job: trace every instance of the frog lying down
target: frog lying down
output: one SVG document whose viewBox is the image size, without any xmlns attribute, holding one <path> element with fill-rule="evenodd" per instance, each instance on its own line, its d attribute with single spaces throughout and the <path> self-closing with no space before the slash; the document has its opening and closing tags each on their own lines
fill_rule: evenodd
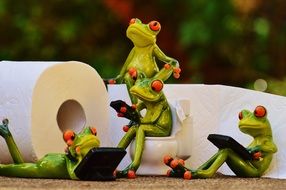
<svg viewBox="0 0 286 190">
<path fill-rule="evenodd" d="M 237 176 L 244 177 L 258 177 L 262 176 L 269 166 L 272 160 L 273 154 L 277 152 L 277 148 L 273 141 L 272 136 L 272 132 L 270 124 L 267 118 L 267 113 L 266 109 L 262 106 L 257 106 L 253 112 L 246 110 L 242 110 L 239 114 L 239 122 L 238 126 L 240 131 L 253 137 L 254 139 L 246 149 L 252 156 L 253 158 L 249 160 L 246 160 L 240 155 L 235 152 L 230 148 L 220 148 L 218 152 L 214 155 L 206 162 L 196 170 L 192 170 L 185 167 L 182 160 L 177 160 L 167 156 L 164 159 L 165 164 L 171 167 L 172 169 L 168 171 L 168 176 L 175 177 L 184 177 L 185 179 L 198 178 L 208 178 L 213 176 L 223 163 L 226 163 L 230 168 Z"/>
<path fill-rule="evenodd" d="M 74 172 L 74 171 L 78 165 L 82 160 L 87 153 L 93 148 L 99 147 L 100 143 L 99 139 L 96 135 L 97 133 L 95 128 L 89 127 L 84 128 L 80 133 L 76 134 L 72 131 L 68 130 L 64 132 L 63 137 L 67 145 L 66 154 L 52 153 L 46 155 L 35 163 L 25 163 L 19 150 L 8 128 L 8 120 L 4 119 L 0 128 L 0 135 L 5 139 L 10 153 L 15 164 L 7 164 L 9 165 L 0 164 L 0 175 L 5 176 L 15 177 L 38 178 L 53 178 L 74 179 L 78 179 Z"/>
</svg>

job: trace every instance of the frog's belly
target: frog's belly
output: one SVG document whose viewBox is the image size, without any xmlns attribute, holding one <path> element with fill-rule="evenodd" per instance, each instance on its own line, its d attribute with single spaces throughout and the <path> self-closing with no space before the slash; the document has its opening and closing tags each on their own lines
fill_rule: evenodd
<svg viewBox="0 0 286 190">
<path fill-rule="evenodd" d="M 136 68 L 139 72 L 143 72 L 148 78 L 152 77 L 159 71 L 156 63 L 155 60 L 154 60 L 148 56 L 145 57 L 135 58 L 131 60 L 130 64 L 128 66 L 127 70 L 128 70 L 133 67 Z"/>
</svg>

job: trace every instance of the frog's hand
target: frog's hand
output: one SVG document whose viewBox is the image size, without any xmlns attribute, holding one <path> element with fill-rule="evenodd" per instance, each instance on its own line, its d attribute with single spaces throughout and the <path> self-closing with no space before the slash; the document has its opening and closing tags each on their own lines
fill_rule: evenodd
<svg viewBox="0 0 286 190">
<path fill-rule="evenodd" d="M 126 102 L 125 102 L 121 100 L 116 100 L 118 101 L 112 101 L 110 104 L 111 107 L 117 111 L 117 116 L 120 117 L 124 117 L 130 120 L 135 122 L 139 122 L 140 121 L 140 117 L 137 111 L 136 112 L 136 107 L 127 105 Z"/>
<path fill-rule="evenodd" d="M 172 75 L 173 71 L 173 69 L 168 65 L 170 64 L 166 64 L 153 78 L 162 80 L 163 82 L 167 80 Z M 175 78 L 177 78 L 180 76 L 178 75 L 177 74 Z"/>
<path fill-rule="evenodd" d="M 108 84 L 114 84 L 118 83 L 117 80 L 117 78 L 112 78 L 108 79 L 103 79 L 103 81 L 106 87 Z"/>
<path fill-rule="evenodd" d="M 248 147 L 246 148 L 249 153 L 252 154 L 261 150 L 261 146 L 255 146 L 253 147 Z"/>
<path fill-rule="evenodd" d="M 2 121 L 2 125 L 0 125 L 0 134 L 5 140 L 8 147 L 10 153 L 14 162 L 18 164 L 21 163 L 25 162 L 24 161 L 20 152 L 18 148 L 8 127 L 9 120 L 7 119 L 5 119 Z"/>
</svg>

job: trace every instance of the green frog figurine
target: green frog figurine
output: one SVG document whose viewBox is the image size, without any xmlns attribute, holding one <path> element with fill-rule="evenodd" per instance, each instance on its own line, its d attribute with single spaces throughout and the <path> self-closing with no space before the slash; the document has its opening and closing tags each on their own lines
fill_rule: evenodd
<svg viewBox="0 0 286 190">
<path fill-rule="evenodd" d="M 90 127 L 85 127 L 81 132 L 77 134 L 70 130 L 64 131 L 63 137 L 67 145 L 66 154 L 52 153 L 46 155 L 41 159 L 34 163 L 25 163 L 19 150 L 8 128 L 8 119 L 4 119 L 0 128 L 0 135 L 5 139 L 10 153 L 15 164 L 0 164 L 0 175 L 5 176 L 15 177 L 34 178 L 51 178 L 74 179 L 78 179 L 74 172 L 74 171 L 78 165 L 82 160 L 87 153 L 93 148 L 99 148 L 100 142 L 97 136 L 96 128 Z"/>
<path fill-rule="evenodd" d="M 187 169 L 184 165 L 183 160 L 177 160 L 167 156 L 163 159 L 165 163 L 173 169 L 168 171 L 168 176 L 175 177 L 184 177 L 185 179 L 198 178 L 208 178 L 213 176 L 223 163 L 226 163 L 235 174 L 240 177 L 259 177 L 263 175 L 268 168 L 272 160 L 273 154 L 277 152 L 277 148 L 274 142 L 273 142 L 271 126 L 267 118 L 267 112 L 264 106 L 257 106 L 253 112 L 246 110 L 242 110 L 239 114 L 239 120 L 238 126 L 240 131 L 253 137 L 253 140 L 250 144 L 246 149 L 251 154 L 253 158 L 249 160 L 245 160 L 238 154 L 229 148 L 220 148 L 218 152 L 214 155 L 205 163 L 196 170 Z"/>
<path fill-rule="evenodd" d="M 164 73 L 168 73 L 170 71 L 167 69 L 162 69 L 155 77 L 151 78 L 139 78 L 135 83 L 130 89 L 130 93 L 135 97 L 139 99 L 139 103 L 135 106 L 132 107 L 136 110 L 140 116 L 139 122 L 130 121 L 130 125 L 123 129 L 126 133 L 119 143 L 117 147 L 126 149 L 133 139 L 134 140 L 136 137 L 135 151 L 133 162 L 122 171 L 117 171 L 116 174 L 117 177 L 122 177 L 135 178 L 136 176 L 135 172 L 139 167 L 141 162 L 142 154 L 144 149 L 145 137 L 162 137 L 169 136 L 171 132 L 172 128 L 172 117 L 170 108 L 165 96 L 162 90 L 164 84 L 161 77 L 165 76 Z M 126 107 L 122 106 L 117 114 L 122 118 L 126 112 Z M 140 111 L 146 108 L 146 114 L 143 116 L 140 115 Z"/>
<path fill-rule="evenodd" d="M 166 63 L 164 67 L 172 70 L 173 72 L 164 73 L 164 77 L 160 78 L 164 81 L 168 79 L 172 73 L 175 78 L 179 78 L 181 70 L 180 70 L 178 61 L 173 58 L 166 56 L 160 49 L 156 43 L 156 37 L 161 29 L 161 24 L 157 21 L 152 21 L 147 24 L 142 23 L 139 19 L 135 18 L 130 20 L 129 26 L 126 33 L 128 38 L 133 42 L 134 46 L 127 58 L 118 76 L 114 79 L 109 80 L 109 84 L 117 83 L 119 84 L 124 83 L 126 84 L 132 103 L 137 103 L 137 98 L 130 93 L 129 90 L 135 83 L 139 75 L 143 75 L 144 77 L 151 78 L 155 76 L 159 71 L 155 58 L 159 60 Z"/>
</svg>

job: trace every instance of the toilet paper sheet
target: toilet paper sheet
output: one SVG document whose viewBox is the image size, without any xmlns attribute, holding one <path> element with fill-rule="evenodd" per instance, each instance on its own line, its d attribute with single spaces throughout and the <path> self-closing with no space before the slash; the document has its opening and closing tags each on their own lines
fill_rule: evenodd
<svg viewBox="0 0 286 190">
<path fill-rule="evenodd" d="M 168 99 L 190 99 L 190 113 L 193 119 L 192 134 L 188 134 L 191 139 L 190 149 L 193 153 L 186 163 L 189 168 L 197 168 L 218 151 L 212 143 L 207 140 L 207 136 L 212 133 L 217 133 L 231 136 L 246 147 L 252 141 L 251 137 L 239 131 L 238 126 L 238 114 L 242 109 L 246 109 L 253 111 L 257 105 L 262 105 L 266 107 L 268 111 L 268 118 L 272 126 L 273 136 L 275 142 L 278 148 L 278 152 L 274 155 L 272 163 L 269 169 L 264 176 L 275 178 L 286 178 L 286 150 L 285 146 L 286 142 L 284 135 L 286 131 L 285 125 L 286 121 L 286 97 L 239 88 L 220 85 L 176 85 L 164 85 L 164 93 Z M 112 144 L 116 145 L 124 134 L 121 127 L 129 121 L 117 117 L 115 113 L 111 110 L 110 120 L 113 139 Z M 116 99 L 129 100 L 125 85 L 109 86 L 109 91 L 110 101 Z M 225 174 L 234 175 L 225 164 L 219 171 Z M 121 167 L 126 166 L 129 162 L 131 158 L 126 158 Z"/>
<path fill-rule="evenodd" d="M 93 68 L 86 64 L 79 62 L 72 61 L 68 62 L 20 62 L 2 61 L 0 64 L 0 119 L 9 118 L 9 128 L 26 162 L 34 161 L 48 153 L 63 153 L 66 146 L 62 138 L 62 132 L 68 129 L 78 132 L 85 126 L 95 126 L 98 131 L 98 135 L 101 140 L 102 145 L 110 146 L 109 132 L 108 128 L 109 124 L 108 95 L 102 80 L 98 74 Z M 12 161 L 5 142 L 2 137 L 0 140 L 0 163 L 11 163 Z"/>
</svg>

